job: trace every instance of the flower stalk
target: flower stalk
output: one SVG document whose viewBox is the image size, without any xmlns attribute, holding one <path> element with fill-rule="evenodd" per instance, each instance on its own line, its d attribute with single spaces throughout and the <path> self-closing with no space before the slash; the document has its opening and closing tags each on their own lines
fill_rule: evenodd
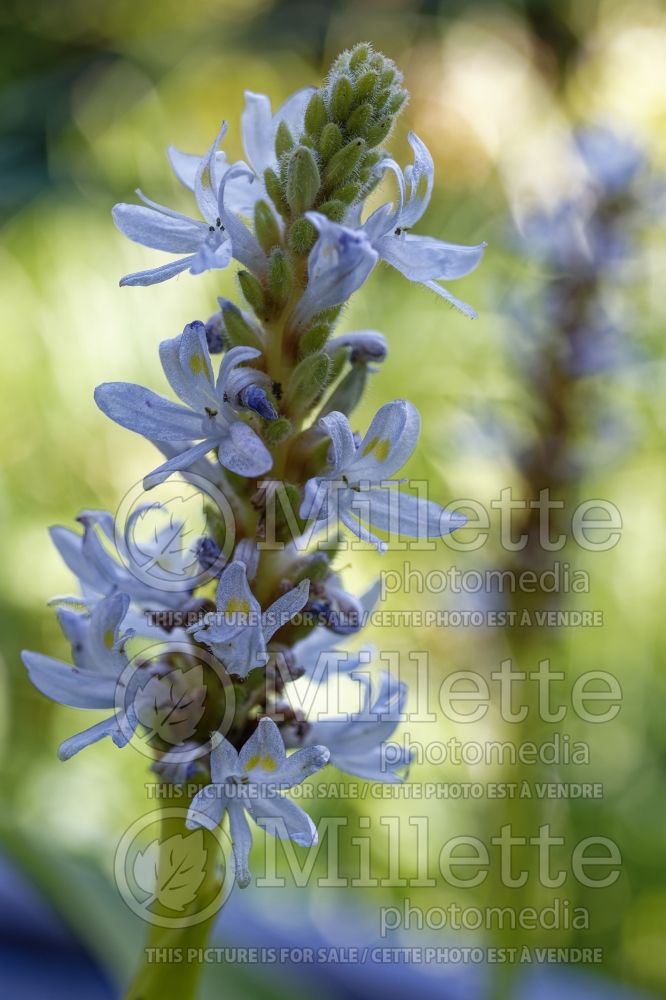
<svg viewBox="0 0 666 1000">
<path fill-rule="evenodd" d="M 395 536 L 440 538 L 465 523 L 436 502 L 415 496 L 392 479 L 416 449 L 421 421 L 415 406 L 402 398 L 382 405 L 363 436 L 349 422 L 370 377 L 387 357 L 387 340 L 375 329 L 332 334 L 350 297 L 362 286 L 380 259 L 471 316 L 474 312 L 439 283 L 466 275 L 479 263 L 485 246 L 462 246 L 408 233 L 422 218 L 432 193 L 434 166 L 426 145 L 410 132 L 413 163 L 403 170 L 383 148 L 407 99 L 400 72 L 390 60 L 361 43 L 336 59 L 322 87 L 298 91 L 274 114 L 267 96 L 247 92 L 242 124 L 246 161 L 231 164 L 219 147 L 228 131 L 226 122 L 203 157 L 169 149 L 174 173 L 195 196 L 200 218 L 191 218 L 139 195 L 142 205 L 117 204 L 113 214 L 117 227 L 135 243 L 180 255 L 175 261 L 122 278 L 123 286 L 152 286 L 186 270 L 195 275 L 237 263 L 241 305 L 220 298 L 219 311 L 160 344 L 160 360 L 171 395 L 116 380 L 97 387 L 94 401 L 111 420 L 155 444 L 164 460 L 144 476 L 143 489 L 148 494 L 176 474 L 207 498 L 205 531 L 193 541 L 187 524 L 148 500 L 122 525 L 107 512 L 83 512 L 81 532 L 55 528 L 52 539 L 80 584 L 81 596 L 61 599 L 58 612 L 75 665 L 36 653 L 23 654 L 31 679 L 44 694 L 68 706 L 109 710 L 107 719 L 64 742 L 63 759 L 108 735 L 120 748 L 130 744 L 150 753 L 153 770 L 168 784 L 198 788 L 175 817 L 163 810 L 154 894 L 142 899 L 152 925 L 149 940 L 152 948 L 195 946 L 206 941 L 213 919 L 202 904 L 219 883 L 219 851 L 192 865 L 191 899 L 169 902 L 169 870 L 177 850 L 197 849 L 198 838 L 228 831 L 231 847 L 221 858 L 241 888 L 250 882 L 251 823 L 307 849 L 318 842 L 314 823 L 287 792 L 329 763 L 370 781 L 403 781 L 411 758 L 406 754 L 386 764 L 383 751 L 405 708 L 407 689 L 388 674 L 353 671 L 371 658 L 366 649 L 352 655 L 340 647 L 365 626 L 377 600 L 377 587 L 358 598 L 344 590 L 335 562 L 347 546 L 346 531 L 382 552 Z M 324 683 L 321 661 L 355 685 L 360 708 L 344 719 L 304 713 L 291 698 L 291 683 L 304 675 L 312 685 Z M 195 996 L 197 964 L 149 963 L 148 958 L 127 995 L 130 1000 Z M 365 200 L 380 184 L 395 181 L 396 192 L 365 219 Z M 167 522 L 138 544 L 135 534 L 157 506 Z M 134 856 L 134 879 L 145 887 L 148 847 Z M 183 907 L 201 921 L 182 926 Z"/>
</svg>

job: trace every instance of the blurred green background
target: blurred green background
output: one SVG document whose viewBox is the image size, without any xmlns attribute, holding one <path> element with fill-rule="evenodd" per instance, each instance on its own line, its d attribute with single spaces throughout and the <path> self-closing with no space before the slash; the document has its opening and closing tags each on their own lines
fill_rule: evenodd
<svg viewBox="0 0 666 1000">
<path fill-rule="evenodd" d="M 510 432 L 530 424 L 534 401 L 520 368 L 510 297 L 536 273 L 511 236 L 513 222 L 532 205 L 550 206 L 568 192 L 567 139 L 573 125 L 603 119 L 633 130 L 657 175 L 666 158 L 666 6 L 653 0 L 470 2 L 423 0 L 275 2 L 271 0 L 147 0 L 9 0 L 2 5 L 0 200 L 3 233 L 0 299 L 4 347 L 0 378 L 2 471 L 0 725 L 5 849 L 115 979 L 122 980 L 138 946 L 137 930 L 111 884 L 113 853 L 123 830 L 145 809 L 145 759 L 102 742 L 64 765 L 55 758 L 59 742 L 79 727 L 79 713 L 52 705 L 28 684 L 18 655 L 25 645 L 65 657 L 67 650 L 46 600 L 73 587 L 46 534 L 48 524 L 70 524 L 83 507 L 114 508 L 152 462 L 151 446 L 107 421 L 92 403 L 93 386 L 109 378 L 136 381 L 163 391 L 156 345 L 215 309 L 215 294 L 236 295 L 233 273 L 188 276 L 148 289 L 119 289 L 120 275 L 162 262 L 160 255 L 128 243 L 113 227 L 109 209 L 139 186 L 155 200 L 189 211 L 188 197 L 167 168 L 166 145 L 203 152 L 223 117 L 231 123 L 225 147 L 232 160 L 242 156 L 238 124 L 245 88 L 270 94 L 274 108 L 294 89 L 317 81 L 339 49 L 366 39 L 398 61 L 412 96 L 390 147 L 400 163 L 408 162 L 407 130 L 411 128 L 429 145 L 437 168 L 434 199 L 420 231 L 455 242 L 491 244 L 481 268 L 451 289 L 479 310 L 475 324 L 387 268 L 378 270 L 354 299 L 339 331 L 372 326 L 386 333 L 391 350 L 356 416 L 361 430 L 381 402 L 403 395 L 419 404 L 425 429 L 408 473 L 428 480 L 440 500 L 473 497 L 485 504 L 507 485 L 521 492 L 520 473 L 510 453 L 487 439 L 487 423 Z M 603 610 L 604 628 L 524 638 L 492 630 L 376 630 L 367 636 L 381 648 L 429 650 L 432 685 L 453 669 L 491 671 L 506 654 L 532 670 L 543 656 L 572 677 L 591 669 L 608 670 L 620 679 L 625 697 L 619 718 L 595 730 L 569 718 L 562 729 L 592 746 L 588 768 L 560 768 L 550 779 L 602 781 L 604 801 L 559 801 L 549 806 L 552 825 L 572 843 L 597 832 L 615 839 L 623 852 L 623 875 L 611 891 L 565 887 L 563 894 L 591 910 L 592 930 L 557 934 L 553 942 L 604 946 L 603 975 L 666 998 L 666 852 L 664 848 L 666 771 L 664 582 L 665 424 L 662 350 L 664 250 L 658 213 L 648 208 L 621 295 L 629 317 L 623 334 L 633 349 L 623 370 L 589 380 L 623 430 L 610 423 L 587 440 L 589 467 L 576 487 L 581 497 L 604 497 L 621 508 L 625 526 L 620 546 L 601 557 L 568 550 L 560 557 L 590 572 L 591 594 L 566 596 L 565 606 Z M 312 812 L 353 816 L 341 838 L 351 860 L 358 816 L 400 815 L 408 851 L 410 814 L 430 815 L 433 864 L 443 841 L 463 833 L 489 837 L 505 819 L 499 802 L 368 801 L 315 803 Z M 435 889 L 353 889 L 342 899 L 311 887 L 289 895 L 290 907 L 321 929 L 337 905 L 367 907 L 369 933 L 377 934 L 376 909 L 407 894 L 414 905 L 488 905 L 487 890 L 455 890 L 440 881 Z M 495 536 L 479 554 L 446 549 L 407 556 L 425 572 L 455 565 L 463 571 L 503 564 Z M 411 781 L 502 780 L 499 770 L 416 764 Z M 444 720 L 406 728 L 425 743 L 473 736 Z M 397 593 L 386 608 L 451 607 L 451 595 Z M 378 558 L 365 553 L 345 579 L 359 589 L 378 572 Z M 230 998 L 249 988 L 245 971 L 211 969 Z M 249 889 L 245 905 L 260 912 L 286 904 L 277 891 Z M 373 865 L 380 876 L 388 867 L 385 839 L 373 838 Z M 389 553 L 380 569 L 402 571 L 403 553 Z M 292 990 L 286 974 L 265 995 Z M 487 722 L 474 739 L 498 735 Z"/>
</svg>

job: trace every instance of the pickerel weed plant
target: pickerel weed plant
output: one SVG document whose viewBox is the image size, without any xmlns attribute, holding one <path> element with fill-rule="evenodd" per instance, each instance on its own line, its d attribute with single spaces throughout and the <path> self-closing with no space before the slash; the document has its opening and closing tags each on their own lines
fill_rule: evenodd
<svg viewBox="0 0 666 1000">
<path fill-rule="evenodd" d="M 149 547 L 132 545 L 132 531 L 152 505 L 140 505 L 119 531 L 118 520 L 105 511 L 85 511 L 78 517 L 82 532 L 56 526 L 51 538 L 81 587 L 81 597 L 57 599 L 59 623 L 72 646 L 73 665 L 30 651 L 23 657 L 32 682 L 47 696 L 67 706 L 109 710 L 109 717 L 65 741 L 58 752 L 63 760 L 108 735 L 119 748 L 138 740 L 149 746 L 160 781 L 181 787 L 183 810 L 163 809 L 161 848 L 155 858 L 142 853 L 133 873 L 141 887 L 150 866 L 158 890 L 151 899 L 149 944 L 163 947 L 205 944 L 216 909 L 200 902 L 214 900 L 229 869 L 241 887 L 250 881 L 251 820 L 273 834 L 307 847 L 317 842 L 312 818 L 283 793 L 329 763 L 368 780 L 401 781 L 410 761 L 404 753 L 386 762 L 383 749 L 405 709 L 406 687 L 388 674 L 353 673 L 371 658 L 367 649 L 353 655 L 339 646 L 362 627 L 377 598 L 375 586 L 360 599 L 346 592 L 334 567 L 348 531 L 382 551 L 388 543 L 377 536 L 440 537 L 464 523 L 465 518 L 398 487 L 394 478 L 416 448 L 421 423 L 416 407 L 402 398 L 382 405 L 362 437 L 349 424 L 370 373 L 388 354 L 384 335 L 372 329 L 332 335 L 345 304 L 381 259 L 472 317 L 474 313 L 439 282 L 465 276 L 479 263 L 485 246 L 460 246 L 413 233 L 428 205 L 433 187 L 433 161 L 423 141 L 409 133 L 414 162 L 403 170 L 383 148 L 408 97 L 394 63 L 361 43 L 336 59 L 322 87 L 299 90 L 274 114 L 267 96 L 248 92 L 241 121 L 246 162 L 230 163 L 221 148 L 226 122 L 203 157 L 169 149 L 170 164 L 183 185 L 193 192 L 200 218 L 186 216 L 138 194 L 143 204 L 117 204 L 112 214 L 123 234 L 145 246 L 179 255 L 174 261 L 122 278 L 121 285 L 153 285 L 188 269 L 193 275 L 237 264 L 243 307 L 223 298 L 209 320 L 189 322 L 180 335 L 159 345 L 162 368 L 179 403 L 138 385 L 114 381 L 98 386 L 94 400 L 107 417 L 153 442 L 165 459 L 144 477 L 147 492 L 177 473 L 204 493 L 209 504 L 206 534 L 182 551 L 179 565 L 165 564 L 163 532 L 155 532 Z M 290 697 L 294 681 L 302 677 L 314 684 L 345 674 L 358 684 L 360 709 L 346 717 L 310 718 Z M 136 999 L 194 996 L 198 964 L 145 963 L 127 995 Z M 203 862 L 174 863 L 175 848 L 226 825 L 233 851 L 206 850 Z M 393 180 L 397 192 L 368 215 L 364 206 L 379 184 Z M 175 879 L 191 893 L 169 908 L 159 890 Z M 170 520 L 164 530 L 170 538 L 180 528 Z M 211 510 L 210 496 L 224 500 Z"/>
</svg>

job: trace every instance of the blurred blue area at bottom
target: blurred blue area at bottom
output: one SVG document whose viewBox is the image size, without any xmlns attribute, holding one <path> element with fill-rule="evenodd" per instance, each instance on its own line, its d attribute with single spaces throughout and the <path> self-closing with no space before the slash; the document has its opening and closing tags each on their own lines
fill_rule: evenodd
<svg viewBox="0 0 666 1000">
<path fill-rule="evenodd" d="M 22 872 L 0 854 L 0 998 L 10 1000 L 119 1000 L 118 989 Z M 306 949 L 324 956 L 333 949 L 407 949 L 433 947 L 434 941 L 392 936 L 383 940 L 369 932 L 372 915 L 358 907 L 345 906 L 342 896 L 334 895 L 314 920 L 303 897 L 288 889 L 280 890 L 280 904 L 277 908 L 275 893 L 256 888 L 234 892 L 223 909 L 211 943 L 214 948 L 241 949 Z M 488 995 L 488 980 L 493 971 L 486 966 L 470 964 L 446 965 L 413 961 L 389 961 L 345 962 L 343 951 L 329 961 L 311 962 L 289 961 L 252 967 L 254 978 L 265 980 L 271 995 L 316 995 L 322 1000 L 365 1000 L 376 995 L 386 1000 L 402 1000 L 415 991 L 421 1000 L 484 1000 Z M 526 969 L 514 1000 L 650 1000 L 649 995 L 627 989 L 592 971 L 560 966 Z M 224 995 L 224 964 L 208 966 L 206 996 Z M 437 946 L 453 948 L 461 942 L 439 938 Z"/>
<path fill-rule="evenodd" d="M 94 960 L 65 926 L 54 909 L 48 904 L 23 874 L 14 867 L 8 859 L 0 855 L 0 997 L 4 1000 L 105 1000 L 115 1000 L 116 991 Z"/>
<path fill-rule="evenodd" d="M 288 889 L 280 890 L 283 898 L 279 907 L 274 906 L 275 890 L 270 890 L 261 904 L 261 888 L 233 892 L 219 917 L 212 943 L 219 948 L 272 948 L 324 950 L 356 948 L 361 952 L 367 947 L 369 956 L 374 949 L 401 950 L 412 956 L 427 948 L 459 949 L 469 944 L 451 936 L 388 934 L 384 940 L 370 930 L 377 913 L 344 904 L 342 895 L 332 896 L 331 903 L 315 922 L 308 915 L 307 907 L 299 904 L 297 894 Z M 279 969 L 306 976 L 315 990 L 324 990 L 321 1000 L 365 1000 L 376 995 L 385 1000 L 403 1000 L 415 991 L 420 1000 L 487 1000 L 489 980 L 495 967 L 472 963 L 446 964 L 413 960 L 395 961 L 389 953 L 386 961 L 346 962 L 343 954 L 340 961 L 318 964 L 285 963 L 273 968 L 272 976 L 279 975 Z M 521 973 L 514 1000 L 655 1000 L 654 995 L 632 990 L 615 983 L 602 974 L 579 968 L 551 965 L 528 969 Z"/>
</svg>

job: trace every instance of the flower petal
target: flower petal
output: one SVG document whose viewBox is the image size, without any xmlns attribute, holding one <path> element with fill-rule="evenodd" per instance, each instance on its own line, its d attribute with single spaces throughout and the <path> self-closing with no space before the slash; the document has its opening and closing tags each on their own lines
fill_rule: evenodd
<svg viewBox="0 0 666 1000">
<path fill-rule="evenodd" d="M 49 529 L 49 533 L 52 540 L 65 564 L 81 583 L 91 588 L 98 594 L 103 594 L 113 587 L 113 581 L 114 573 L 111 565 L 113 561 L 104 548 L 98 543 L 100 555 L 104 555 L 104 565 L 96 558 L 92 558 L 92 553 L 84 553 L 84 538 L 76 532 L 62 526 L 54 526 Z M 108 562 L 109 572 L 105 571 Z"/>
<path fill-rule="evenodd" d="M 274 778 L 276 782 L 283 786 L 291 787 L 299 784 L 309 776 L 324 767 L 330 759 L 330 752 L 325 746 L 315 745 L 300 749 L 286 758 Z"/>
<path fill-rule="evenodd" d="M 96 387 L 94 395 L 95 401 L 100 409 L 115 422 L 152 440 L 182 442 L 183 440 L 200 439 L 203 435 L 201 417 L 185 407 L 167 400 L 147 389 L 136 384 L 120 382 L 109 382 Z"/>
<path fill-rule="evenodd" d="M 233 368 L 242 363 L 256 358 L 261 356 L 261 352 L 255 348 L 247 346 L 236 346 L 226 352 L 220 366 L 216 386 L 216 391 L 218 399 L 223 399 L 226 388 L 226 383 Z"/>
<path fill-rule="evenodd" d="M 248 865 L 249 855 L 252 844 L 252 834 L 242 805 L 238 802 L 231 800 L 228 805 L 229 820 L 235 869 L 235 877 L 240 889 L 245 887 L 252 881 Z"/>
<path fill-rule="evenodd" d="M 100 675 L 89 670 L 85 670 L 36 652 L 24 651 L 21 655 L 31 681 L 38 690 L 51 699 L 61 704 L 77 708 L 108 708 L 114 706 L 117 678 Z"/>
<path fill-rule="evenodd" d="M 218 741 L 211 751 L 210 759 L 211 775 L 213 783 L 218 784 L 222 784 L 233 774 L 237 772 L 238 766 L 238 752 L 228 740 L 219 733 L 217 737 Z"/>
<path fill-rule="evenodd" d="M 278 773 L 286 761 L 286 755 L 284 742 L 279 729 L 273 720 L 264 716 L 259 721 L 255 730 L 241 749 L 238 756 L 239 771 L 248 776 L 251 781 L 265 781 L 276 782 Z"/>
<path fill-rule="evenodd" d="M 451 304 L 457 309 L 471 319 L 475 319 L 479 316 L 473 308 L 455 296 L 442 286 L 435 281 L 424 281 L 423 285 L 443 298 Z"/>
<path fill-rule="evenodd" d="M 345 415 L 337 411 L 333 411 L 321 419 L 319 423 L 331 440 L 333 451 L 333 466 L 330 475 L 334 476 L 348 467 L 352 464 L 356 451 L 356 447 L 352 430 L 349 421 Z"/>
<path fill-rule="evenodd" d="M 306 86 L 287 98 L 277 111 L 274 117 L 274 135 L 280 122 L 284 122 L 288 127 L 294 139 L 298 140 L 303 130 L 305 112 L 311 97 L 316 90 L 315 86 Z"/>
<path fill-rule="evenodd" d="M 310 580 L 302 580 L 299 585 L 280 597 L 262 614 L 262 629 L 265 641 L 268 642 L 276 632 L 290 621 L 304 607 L 308 600 L 310 584 Z"/>
<path fill-rule="evenodd" d="M 215 171 L 217 150 L 225 135 L 228 127 L 226 122 L 222 122 L 220 129 L 213 144 L 201 159 L 197 169 L 194 186 L 195 197 L 200 211 L 204 219 L 211 225 L 215 225 L 218 217 L 217 198 L 219 183 Z"/>
<path fill-rule="evenodd" d="M 451 280 L 463 277 L 475 269 L 481 260 L 487 244 L 483 243 L 475 246 L 460 245 L 448 243 L 429 237 L 404 234 L 400 236 L 388 235 L 380 238 L 374 245 L 383 260 L 390 264 L 411 280 L 421 282 L 438 279 Z"/>
<path fill-rule="evenodd" d="M 273 146 L 274 136 L 273 119 L 270 100 L 266 95 L 245 91 L 245 107 L 241 115 L 241 125 L 245 154 L 255 174 L 261 177 L 265 169 L 273 164 L 275 157 Z"/>
<path fill-rule="evenodd" d="M 241 560 L 235 560 L 226 566 L 219 579 L 216 592 L 216 606 L 217 610 L 215 624 L 208 627 L 207 632 L 214 642 L 226 642 L 241 631 L 250 627 L 259 629 L 261 618 L 261 609 L 248 584 L 246 566 Z M 195 633 L 197 638 L 202 633 Z"/>
<path fill-rule="evenodd" d="M 262 475 L 272 467 L 272 458 L 269 451 L 261 440 L 248 424 L 238 420 L 230 424 L 228 434 L 220 441 L 218 449 L 218 458 L 223 467 L 239 475 L 247 477 L 254 477 Z"/>
<path fill-rule="evenodd" d="M 319 232 L 319 236 L 308 258 L 308 285 L 294 313 L 294 321 L 301 326 L 315 314 L 346 301 L 365 281 L 378 259 L 378 255 L 362 230 L 355 230 L 332 222 L 320 213 L 307 211 L 306 216 Z"/>
<path fill-rule="evenodd" d="M 171 145 L 167 149 L 167 153 L 173 172 L 181 183 L 189 190 L 194 192 L 197 172 L 202 159 L 202 155 L 186 153 Z M 228 167 L 226 153 L 218 150 L 215 156 L 215 173 L 219 178 Z"/>
<path fill-rule="evenodd" d="M 358 448 L 354 462 L 347 468 L 347 475 L 350 480 L 356 482 L 365 480 L 376 482 L 389 478 L 404 465 L 414 451 L 420 431 L 420 416 L 415 406 L 407 400 L 399 399 L 383 405 L 374 417 L 366 434 Z"/>
<path fill-rule="evenodd" d="M 404 491 L 385 488 L 373 488 L 359 493 L 369 510 L 369 516 L 364 516 L 360 509 L 356 512 L 373 526 L 383 531 L 415 538 L 433 537 L 438 539 L 465 525 L 467 518 L 458 512 L 448 512 L 436 502 L 420 498 Z"/>
<path fill-rule="evenodd" d="M 209 270 L 222 270 L 228 266 L 232 258 L 231 240 L 223 238 L 220 240 L 219 233 L 211 233 L 192 260 L 189 271 L 194 275 L 204 273 Z"/>
<path fill-rule="evenodd" d="M 215 441 L 208 439 L 187 448 L 177 454 L 145 476 L 143 481 L 144 489 L 149 490 L 165 481 L 175 472 L 179 472 L 188 469 L 207 454 L 215 445 Z"/>
<path fill-rule="evenodd" d="M 63 741 L 58 750 L 59 760 L 66 761 L 83 749 L 107 736 L 111 737 L 116 746 L 121 748 L 127 745 L 128 739 L 118 720 L 118 716 L 114 715 Z"/>
<path fill-rule="evenodd" d="M 218 195 L 218 212 L 225 229 L 227 235 L 231 240 L 233 257 L 254 273 L 261 276 L 267 271 L 267 258 L 256 238 L 240 219 L 235 215 L 227 198 L 226 193 L 230 183 L 239 178 L 246 177 L 254 182 L 253 176 L 244 164 L 237 163 L 228 170 L 220 183 Z"/>
<path fill-rule="evenodd" d="M 291 839 L 298 845 L 308 847 L 317 844 L 317 830 L 308 814 L 287 798 L 279 795 L 273 795 L 247 800 L 248 808 L 256 822 L 272 835 L 282 839 Z"/>
<path fill-rule="evenodd" d="M 169 384 L 183 402 L 193 409 L 203 412 L 206 405 L 217 407 L 212 367 L 206 337 L 204 324 L 198 320 L 186 326 L 178 337 L 161 342 L 159 347 L 160 359 Z"/>
<path fill-rule="evenodd" d="M 115 593 L 98 602 L 93 608 L 90 614 L 86 650 L 89 662 L 84 665 L 89 669 L 109 677 L 118 678 L 126 665 L 126 659 L 122 651 L 122 641 L 120 637 L 120 627 L 128 612 L 130 600 L 125 593 Z"/>
<path fill-rule="evenodd" d="M 162 250 L 174 253 L 189 253 L 196 252 L 209 229 L 205 224 L 182 215 L 176 217 L 168 215 L 146 206 L 120 203 L 114 206 L 112 213 L 114 222 L 124 235 L 135 242 L 153 249 Z"/>
<path fill-rule="evenodd" d="M 221 823 L 226 808 L 228 804 L 227 799 L 222 790 L 222 786 L 214 784 L 209 784 L 198 792 L 193 799 L 188 810 L 186 825 L 188 829 L 193 829 L 204 827 L 210 830 L 215 830 Z"/>
<path fill-rule="evenodd" d="M 167 280 L 187 269 L 194 258 L 193 256 L 188 256 L 161 266 L 156 268 L 134 273 L 124 276 L 120 281 L 120 286 L 147 286 Z"/>
<path fill-rule="evenodd" d="M 419 221 L 430 203 L 434 180 L 434 165 L 432 157 L 426 146 L 413 132 L 409 132 L 408 139 L 414 154 L 414 160 L 413 165 L 408 166 L 404 173 L 406 182 L 409 187 L 409 195 L 399 214 L 398 225 L 406 227 L 411 227 Z"/>
</svg>

